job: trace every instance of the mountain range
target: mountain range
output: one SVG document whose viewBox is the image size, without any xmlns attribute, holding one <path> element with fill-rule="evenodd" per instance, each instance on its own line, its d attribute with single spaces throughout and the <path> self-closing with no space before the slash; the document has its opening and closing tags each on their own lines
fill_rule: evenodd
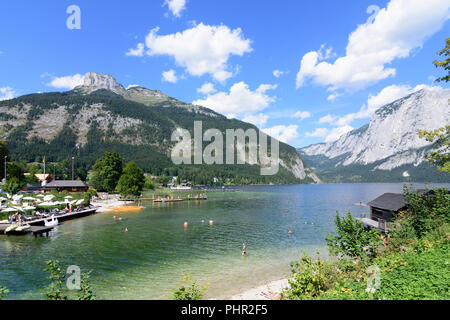
<svg viewBox="0 0 450 320">
<path fill-rule="evenodd" d="M 303 159 L 312 167 L 325 182 L 450 182 L 450 174 L 438 172 L 436 168 L 429 165 L 425 156 L 433 149 L 433 143 L 428 142 L 417 135 L 417 131 L 436 129 L 450 124 L 450 89 L 433 87 L 423 89 L 379 108 L 372 116 L 369 123 L 342 136 L 336 141 L 311 145 L 297 150 Z"/>
<path fill-rule="evenodd" d="M 225 165 L 175 166 L 169 157 L 174 144 L 171 140 L 171 133 L 178 128 L 186 129 L 193 133 L 194 121 L 202 121 L 204 131 L 210 128 L 216 128 L 225 133 L 226 129 L 257 129 L 254 125 L 234 119 L 230 119 L 210 109 L 182 102 L 166 95 L 160 91 L 137 86 L 133 86 L 126 89 L 110 75 L 89 72 L 84 76 L 84 84 L 66 92 L 36 93 L 0 102 L 0 140 L 6 140 L 12 160 L 28 162 L 40 162 L 45 154 L 49 163 L 69 159 L 73 156 L 77 156 L 77 166 L 88 170 L 96 160 L 106 151 L 116 150 L 127 161 L 133 160 L 147 172 L 159 175 L 163 174 L 172 175 L 181 168 L 199 184 L 208 184 L 212 177 L 219 177 L 223 182 L 240 183 L 319 183 L 320 181 L 313 171 L 306 165 L 293 147 L 280 142 L 280 170 L 275 176 L 260 176 L 260 165 Z"/>
</svg>

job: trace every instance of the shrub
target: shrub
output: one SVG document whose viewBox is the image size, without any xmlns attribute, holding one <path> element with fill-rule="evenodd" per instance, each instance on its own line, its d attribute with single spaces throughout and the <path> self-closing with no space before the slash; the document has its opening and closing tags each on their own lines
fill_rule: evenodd
<svg viewBox="0 0 450 320">
<path fill-rule="evenodd" d="M 4 287 L 0 286 L 0 300 L 4 299 L 7 295 L 9 292 L 9 290 Z"/>
<path fill-rule="evenodd" d="M 354 258 L 359 258 L 363 259 L 368 257 L 372 257 L 376 254 L 376 250 L 380 243 L 380 233 L 377 229 L 366 230 L 361 222 L 357 220 L 348 212 L 346 216 L 341 218 L 337 212 L 335 219 L 336 233 L 327 235 L 326 241 L 331 253 L 338 256 L 346 256 Z"/>
<path fill-rule="evenodd" d="M 192 280 L 189 275 L 183 275 L 183 279 L 182 284 L 178 289 L 173 290 L 173 294 L 169 297 L 175 300 L 202 300 L 204 295 L 204 291 L 206 291 L 207 287 L 208 286 L 200 287 L 193 281 Z"/>
<path fill-rule="evenodd" d="M 314 260 L 304 252 L 304 256 L 300 257 L 300 262 L 291 263 L 291 269 L 292 275 L 288 280 L 290 287 L 290 289 L 283 291 L 283 298 L 292 299 L 300 299 L 308 297 L 317 297 L 324 291 L 327 289 L 328 272 L 330 265 L 319 258 Z"/>
</svg>

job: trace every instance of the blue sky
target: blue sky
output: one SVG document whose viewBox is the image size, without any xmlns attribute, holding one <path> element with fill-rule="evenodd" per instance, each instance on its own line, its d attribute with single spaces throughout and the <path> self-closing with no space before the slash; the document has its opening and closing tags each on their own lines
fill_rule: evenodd
<svg viewBox="0 0 450 320">
<path fill-rule="evenodd" d="M 371 114 L 380 106 L 426 86 L 446 85 L 432 83 L 434 78 L 442 75 L 443 71 L 431 65 L 449 34 L 450 0 L 381 0 L 255 1 L 216 0 L 88 1 L 79 0 L 63 1 L 26 1 L 2 2 L 0 9 L 0 100 L 34 92 L 65 91 L 82 81 L 82 76 L 89 71 L 111 74 L 124 86 L 137 85 L 159 90 L 180 100 L 205 105 L 228 116 L 251 121 L 267 132 L 297 147 L 335 139 L 340 135 L 368 122 Z M 70 5 L 77 5 L 81 12 L 81 29 L 68 29 L 66 23 L 70 15 L 65 12 Z"/>
</svg>

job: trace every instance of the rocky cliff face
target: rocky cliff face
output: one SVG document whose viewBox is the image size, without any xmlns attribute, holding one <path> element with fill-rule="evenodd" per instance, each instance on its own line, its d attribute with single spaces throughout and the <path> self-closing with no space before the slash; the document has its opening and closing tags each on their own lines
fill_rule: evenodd
<svg viewBox="0 0 450 320">
<path fill-rule="evenodd" d="M 314 167 L 324 169 L 344 167 L 354 165 L 362 166 L 376 164 L 373 169 L 390 170 L 407 165 L 416 167 L 426 161 L 425 156 L 427 150 L 431 148 L 432 143 L 428 142 L 417 135 L 418 130 L 425 130 L 436 129 L 450 124 L 450 108 L 449 103 L 450 89 L 434 89 L 424 89 L 384 106 L 377 110 L 368 124 L 341 137 L 338 141 L 313 145 L 299 149 L 299 153 L 309 158 L 310 164 Z"/>
<path fill-rule="evenodd" d="M 111 91 L 118 94 L 123 94 L 125 91 L 124 87 L 119 83 L 111 75 L 101 74 L 93 72 L 88 72 L 85 76 L 83 85 L 75 88 L 75 90 L 79 90 L 85 93 L 91 93 L 98 90 L 103 89 Z"/>
</svg>

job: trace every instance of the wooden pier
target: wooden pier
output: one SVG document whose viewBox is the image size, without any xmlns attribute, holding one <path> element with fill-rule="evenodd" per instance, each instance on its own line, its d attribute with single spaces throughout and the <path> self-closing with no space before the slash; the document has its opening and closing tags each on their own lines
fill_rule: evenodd
<svg viewBox="0 0 450 320">
<path fill-rule="evenodd" d="M 91 215 L 96 213 L 97 209 L 93 208 L 94 209 L 90 209 L 79 211 L 74 211 L 70 213 L 66 213 L 61 215 L 55 215 L 55 219 L 58 219 L 59 222 L 67 221 L 70 220 L 87 216 Z M 51 219 L 51 217 L 45 217 L 47 218 L 38 219 L 27 222 L 25 223 L 35 226 L 45 226 L 45 220 Z"/>
<path fill-rule="evenodd" d="M 24 235 L 32 233 L 35 237 L 39 236 L 43 236 L 44 234 L 48 237 L 49 233 L 54 227 L 31 226 L 28 229 L 19 231 L 13 230 L 7 233 L 6 234 L 7 235 Z M 12 225 L 10 224 L 0 224 L 0 234 L 5 234 L 5 233 L 6 229 Z"/>
</svg>

